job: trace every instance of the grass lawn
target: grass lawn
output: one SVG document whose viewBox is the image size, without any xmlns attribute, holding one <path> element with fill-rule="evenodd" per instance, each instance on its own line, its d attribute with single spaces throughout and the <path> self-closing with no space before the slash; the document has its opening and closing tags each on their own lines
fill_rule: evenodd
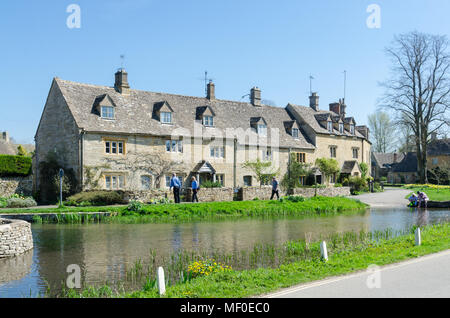
<svg viewBox="0 0 450 318">
<path fill-rule="evenodd" d="M 261 268 L 239 271 L 235 270 L 218 272 L 198 277 L 186 282 L 177 284 L 167 287 L 165 297 L 180 298 L 228 298 L 257 296 L 291 286 L 366 269 L 373 264 L 380 266 L 397 262 L 445 250 L 450 249 L 450 224 L 446 223 L 422 228 L 422 246 L 415 246 L 413 233 L 406 234 L 392 238 L 364 239 L 356 244 L 343 241 L 343 248 L 332 247 L 332 242 L 329 242 L 330 248 L 329 261 L 325 262 L 320 257 L 319 242 L 313 243 L 310 246 L 312 257 L 284 264 L 275 268 Z M 89 287 L 81 291 L 70 290 L 64 292 L 63 297 L 118 297 L 141 298 L 160 298 L 156 286 L 144 286 L 142 290 L 131 292 L 116 292 L 106 285 L 99 288 Z"/>
<path fill-rule="evenodd" d="M 424 192 L 428 197 L 431 201 L 450 201 L 450 186 L 444 186 L 424 185 L 415 185 L 411 186 L 405 186 L 404 188 L 412 191 L 412 192 L 405 197 L 408 198 L 413 192 L 417 194 L 417 191 Z"/>
<path fill-rule="evenodd" d="M 135 223 L 157 222 L 190 221 L 215 218 L 259 217 L 292 216 L 335 214 L 346 212 L 362 211 L 369 206 L 359 201 L 341 197 L 314 197 L 300 202 L 293 202 L 288 200 L 278 201 L 263 201 L 259 200 L 253 201 L 213 202 L 204 203 L 143 205 L 136 211 L 130 211 L 124 206 L 116 207 L 77 207 L 42 209 L 1 209 L 0 213 L 56 213 L 61 215 L 57 220 L 58 223 L 81 223 L 87 220 L 78 214 L 78 212 L 115 212 L 110 216 L 105 216 L 100 219 L 106 222 Z"/>
</svg>

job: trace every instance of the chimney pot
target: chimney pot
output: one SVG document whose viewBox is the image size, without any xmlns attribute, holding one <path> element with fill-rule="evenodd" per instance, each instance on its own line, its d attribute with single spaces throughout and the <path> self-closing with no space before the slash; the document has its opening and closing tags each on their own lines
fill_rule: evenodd
<svg viewBox="0 0 450 318">
<path fill-rule="evenodd" d="M 130 87 L 128 83 L 128 73 L 124 70 L 126 69 L 120 68 L 115 74 L 115 83 L 114 87 L 116 91 L 123 95 L 129 95 L 130 91 Z"/>
<path fill-rule="evenodd" d="M 319 109 L 319 95 L 318 97 L 317 92 L 313 92 L 311 96 L 309 97 L 310 101 L 310 107 L 316 111 L 320 110 Z"/>
<path fill-rule="evenodd" d="M 207 98 L 210 100 L 214 100 L 215 98 L 215 85 L 212 81 L 209 81 L 208 85 L 207 83 Z"/>
<path fill-rule="evenodd" d="M 261 106 L 261 90 L 257 87 L 253 87 L 251 90 L 251 95 L 250 93 L 251 99 L 251 103 L 255 106 Z"/>
</svg>

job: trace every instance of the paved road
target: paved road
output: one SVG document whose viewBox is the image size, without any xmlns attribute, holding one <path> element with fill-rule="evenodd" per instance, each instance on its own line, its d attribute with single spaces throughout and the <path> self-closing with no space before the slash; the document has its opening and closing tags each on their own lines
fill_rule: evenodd
<svg viewBox="0 0 450 318">
<path fill-rule="evenodd" d="M 377 207 L 382 208 L 387 207 L 385 208 L 392 207 L 406 207 L 409 202 L 405 197 L 412 191 L 398 188 L 386 188 L 384 192 L 376 193 L 366 193 L 356 196 L 352 196 L 349 198 L 358 199 L 363 202 L 368 204 L 372 207 L 377 208 Z"/>
<path fill-rule="evenodd" d="M 432 297 L 441 298 L 450 298 L 450 250 L 447 251 L 400 263 L 381 267 L 377 275 L 373 271 L 369 273 L 365 271 L 354 274 L 332 278 L 291 288 L 265 296 L 271 298 L 373 298 L 380 298 L 384 297 L 391 298 L 428 298 Z M 380 288 L 376 288 L 377 284 L 376 275 L 380 278 Z M 368 280 L 371 287 L 373 288 L 368 288 Z"/>
</svg>

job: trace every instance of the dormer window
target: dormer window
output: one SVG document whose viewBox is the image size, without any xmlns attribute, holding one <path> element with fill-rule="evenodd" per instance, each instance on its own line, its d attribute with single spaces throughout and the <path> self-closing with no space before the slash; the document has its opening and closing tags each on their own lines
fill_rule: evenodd
<svg viewBox="0 0 450 318">
<path fill-rule="evenodd" d="M 114 119 L 114 107 L 112 106 L 101 106 L 101 117 L 107 119 Z"/>
<path fill-rule="evenodd" d="M 298 138 L 299 136 L 299 129 L 297 128 L 293 128 L 292 131 L 292 135 L 294 138 Z"/>
<path fill-rule="evenodd" d="M 352 123 L 352 125 L 350 125 L 350 132 L 353 136 L 355 133 L 355 127 Z"/>
<path fill-rule="evenodd" d="M 257 133 L 262 136 L 267 136 L 267 125 L 263 124 L 258 124 L 257 129 Z"/>
<path fill-rule="evenodd" d="M 214 125 L 213 116 L 203 116 L 203 125 L 209 127 L 215 126 Z"/>
<path fill-rule="evenodd" d="M 339 123 L 339 131 L 342 135 L 344 132 L 344 124 L 343 123 Z"/>
<path fill-rule="evenodd" d="M 327 128 L 329 132 L 333 132 L 333 125 L 332 121 L 328 121 L 327 124 Z"/>
<path fill-rule="evenodd" d="M 168 124 L 172 123 L 172 113 L 170 112 L 162 112 L 160 113 L 161 123 L 165 123 Z"/>
</svg>

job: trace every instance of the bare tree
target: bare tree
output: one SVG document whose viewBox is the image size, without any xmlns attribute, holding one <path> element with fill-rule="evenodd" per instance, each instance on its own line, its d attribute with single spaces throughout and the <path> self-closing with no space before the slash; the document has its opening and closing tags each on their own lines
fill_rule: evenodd
<svg viewBox="0 0 450 318">
<path fill-rule="evenodd" d="M 391 121 L 390 117 L 386 112 L 377 111 L 377 112 L 368 116 L 368 120 L 369 126 L 371 132 L 371 138 L 373 143 L 374 151 L 382 153 L 386 153 L 392 150 L 395 140 L 395 134 L 397 132 L 393 129 L 394 125 Z"/>
<path fill-rule="evenodd" d="M 126 158 L 108 158 L 106 159 L 109 165 L 124 171 L 128 171 L 132 176 L 131 180 L 136 180 L 135 175 L 145 173 L 152 176 L 154 179 L 155 188 L 161 188 L 161 180 L 164 175 L 169 175 L 172 173 L 182 173 L 186 171 L 186 167 L 183 161 L 175 161 L 159 153 L 142 153 L 128 152 Z"/>
<path fill-rule="evenodd" d="M 430 35 L 417 32 L 413 32 L 396 36 L 392 45 L 385 50 L 392 60 L 392 73 L 390 79 L 381 84 L 386 90 L 382 100 L 381 106 L 392 111 L 397 122 L 410 127 L 414 135 L 418 162 L 418 174 L 421 183 L 427 183 L 427 147 L 432 133 L 438 131 L 441 127 L 450 125 L 449 107 L 450 103 L 450 82 L 449 78 L 450 64 L 450 56 L 448 52 L 449 42 L 445 36 Z"/>
</svg>

